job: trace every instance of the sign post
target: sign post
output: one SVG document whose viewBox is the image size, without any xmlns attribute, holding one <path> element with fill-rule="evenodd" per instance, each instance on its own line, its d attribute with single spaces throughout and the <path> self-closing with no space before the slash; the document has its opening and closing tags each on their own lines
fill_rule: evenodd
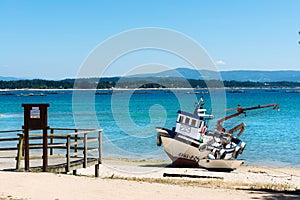
<svg viewBox="0 0 300 200">
<path fill-rule="evenodd" d="M 47 131 L 49 127 L 48 126 L 48 120 L 47 109 L 49 106 L 49 104 L 22 104 L 22 107 L 24 107 L 24 127 L 23 125 L 24 133 L 24 151 L 25 157 L 25 171 L 29 171 L 29 131 L 32 130 L 43 130 L 43 171 L 45 172 L 47 171 L 48 163 L 48 140 Z"/>
</svg>

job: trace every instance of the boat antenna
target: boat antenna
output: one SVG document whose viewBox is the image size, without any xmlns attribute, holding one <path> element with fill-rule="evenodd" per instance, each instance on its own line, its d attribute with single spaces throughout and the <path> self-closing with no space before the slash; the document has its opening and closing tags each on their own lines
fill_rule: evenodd
<svg viewBox="0 0 300 200">
<path fill-rule="evenodd" d="M 198 108 L 202 109 L 205 103 L 203 99 L 203 96 L 201 96 L 198 102 L 195 102 L 195 106 L 194 115 L 197 115 L 198 113 Z"/>
<path fill-rule="evenodd" d="M 203 96 L 201 96 L 199 100 L 198 105 L 200 105 L 200 109 L 202 109 L 205 103 L 204 99 L 203 101 Z"/>
</svg>

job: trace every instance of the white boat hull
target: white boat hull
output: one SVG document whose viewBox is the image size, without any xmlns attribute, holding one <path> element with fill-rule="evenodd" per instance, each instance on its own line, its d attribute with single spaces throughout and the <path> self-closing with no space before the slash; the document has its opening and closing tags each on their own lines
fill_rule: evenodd
<svg viewBox="0 0 300 200">
<path fill-rule="evenodd" d="M 228 171 L 234 170 L 235 169 L 241 166 L 244 162 L 243 160 L 225 160 L 221 159 L 215 160 L 207 159 L 203 159 L 198 162 L 199 167 L 205 168 L 211 170 Z"/>
<path fill-rule="evenodd" d="M 205 150 L 201 152 L 198 148 L 194 147 L 189 144 L 184 143 L 175 139 L 167 137 L 161 137 L 162 141 L 163 146 L 164 144 L 164 149 L 167 154 L 170 158 L 172 160 L 173 164 L 182 166 L 186 165 L 191 166 L 198 166 L 198 162 L 202 159 L 206 157 L 211 152 L 207 150 Z"/>
<path fill-rule="evenodd" d="M 231 171 L 237 168 L 244 163 L 242 160 L 236 160 L 214 159 L 216 160 L 210 159 L 206 159 L 211 152 L 211 150 L 205 149 L 200 151 L 199 148 L 197 148 L 188 144 L 173 138 L 161 136 L 161 140 L 164 147 L 164 151 L 165 151 L 172 161 L 173 165 L 179 166 L 194 167 L 201 167 L 210 170 L 227 171 Z"/>
</svg>

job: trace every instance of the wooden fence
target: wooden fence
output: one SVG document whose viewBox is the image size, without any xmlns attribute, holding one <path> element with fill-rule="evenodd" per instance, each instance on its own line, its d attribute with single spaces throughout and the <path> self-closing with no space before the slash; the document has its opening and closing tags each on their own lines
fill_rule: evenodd
<svg viewBox="0 0 300 200">
<path fill-rule="evenodd" d="M 99 166 L 102 162 L 102 130 L 98 129 L 83 129 L 61 128 L 49 128 L 50 132 L 47 135 L 47 153 L 48 151 L 47 157 L 48 161 L 46 167 L 47 171 L 59 173 L 64 172 L 66 173 L 72 170 L 75 175 L 77 169 L 84 168 L 94 165 L 95 167 L 95 176 L 99 177 Z M 19 144 L 15 146 L 0 147 L 0 151 L 10 151 L 15 150 L 17 151 L 16 160 L 16 169 L 20 170 L 21 162 L 24 158 L 24 136 L 21 130 L 14 130 L 10 131 L 0 131 L 0 133 L 15 133 L 15 137 L 0 138 L 0 144 L 9 141 L 15 141 Z M 35 133 L 33 134 L 29 134 L 29 146 L 30 154 L 29 158 L 31 162 L 37 159 L 41 160 L 43 156 L 40 152 L 45 150 L 42 142 L 43 138 L 43 133 Z M 35 166 L 34 168 L 40 168 Z"/>
<path fill-rule="evenodd" d="M 18 150 L 17 143 L 19 143 L 20 137 L 18 137 L 18 134 L 22 134 L 23 132 L 23 130 L 8 130 L 6 131 L 0 131 L 0 151 L 16 151 Z M 1 145 L 8 142 L 15 143 L 15 145 Z M 4 136 L 5 135 L 7 136 Z"/>
</svg>

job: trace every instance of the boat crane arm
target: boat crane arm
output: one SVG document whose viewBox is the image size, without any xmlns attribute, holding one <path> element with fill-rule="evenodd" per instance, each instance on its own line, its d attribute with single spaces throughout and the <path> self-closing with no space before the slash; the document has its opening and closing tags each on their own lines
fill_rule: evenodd
<svg viewBox="0 0 300 200">
<path fill-rule="evenodd" d="M 229 130 L 226 131 L 230 134 L 234 134 L 233 133 L 238 131 L 240 132 L 236 135 L 239 137 L 241 136 L 245 129 L 245 125 L 246 127 L 245 123 L 241 122 L 243 123 L 239 124 L 238 125 L 234 127 Z"/>
<path fill-rule="evenodd" d="M 238 110 L 241 109 L 243 111 L 251 110 L 263 108 L 273 107 L 273 109 L 279 108 L 278 107 L 278 105 L 276 104 L 269 104 L 267 105 L 262 106 L 260 105 L 256 106 L 247 108 L 237 108 Z"/>
<path fill-rule="evenodd" d="M 239 108 L 235 108 L 237 112 L 233 114 L 220 119 L 220 120 L 217 121 L 217 130 L 224 132 L 225 132 L 225 128 L 221 125 L 221 123 L 229 119 L 239 116 L 241 114 L 245 114 L 246 116 L 246 112 L 245 111 L 258 109 L 265 108 L 273 107 L 273 109 L 279 109 L 278 105 L 276 104 L 270 104 L 266 105 L 260 106 L 262 105 L 260 105 L 252 107 L 244 108 L 243 108 L 239 106 L 237 107 Z M 232 108 L 231 110 L 233 110 Z"/>
</svg>

